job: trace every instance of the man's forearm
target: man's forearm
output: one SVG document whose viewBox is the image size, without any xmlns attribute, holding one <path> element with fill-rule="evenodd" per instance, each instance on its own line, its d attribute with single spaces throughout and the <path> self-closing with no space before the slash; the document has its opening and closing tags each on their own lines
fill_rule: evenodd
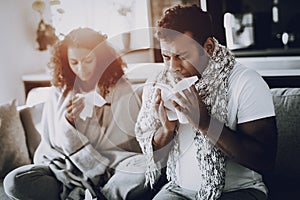
<svg viewBox="0 0 300 200">
<path fill-rule="evenodd" d="M 174 136 L 174 131 L 172 131 L 164 132 L 163 128 L 161 126 L 154 135 L 152 142 L 153 148 L 153 150 L 157 150 L 162 148 L 168 144 L 173 140 Z"/>
<path fill-rule="evenodd" d="M 214 144 L 227 156 L 231 159 L 249 168 L 259 172 L 267 170 L 271 168 L 272 164 L 272 149 L 273 151 L 272 143 L 268 144 L 264 144 L 248 135 L 238 132 L 233 131 L 227 127 L 222 123 L 215 119 L 211 119 L 210 126 L 206 134 L 209 138 L 213 144 Z"/>
</svg>

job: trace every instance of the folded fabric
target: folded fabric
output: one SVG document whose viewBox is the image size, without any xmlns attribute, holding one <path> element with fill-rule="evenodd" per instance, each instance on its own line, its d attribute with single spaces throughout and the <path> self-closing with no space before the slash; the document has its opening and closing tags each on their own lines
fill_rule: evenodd
<svg viewBox="0 0 300 200">
<path fill-rule="evenodd" d="M 189 122 L 188 121 L 184 115 L 180 112 L 173 106 L 172 102 L 175 101 L 180 104 L 179 100 L 178 99 L 175 94 L 180 93 L 184 98 L 184 94 L 182 92 L 183 90 L 188 89 L 198 80 L 198 76 L 193 76 L 191 77 L 182 79 L 176 84 L 175 84 L 173 88 L 171 86 L 164 84 L 159 83 L 155 86 L 160 89 L 161 89 L 161 97 L 164 102 L 164 105 L 166 109 L 167 116 L 170 121 L 179 120 L 179 122 L 183 124 L 187 124 Z"/>
<path fill-rule="evenodd" d="M 83 97 L 84 99 L 85 106 L 80 114 L 80 118 L 84 120 L 86 120 L 87 117 L 92 117 L 94 108 L 94 106 L 101 107 L 106 103 L 106 100 L 99 94 L 95 91 L 91 91 L 91 92 L 83 94 L 76 94 L 80 97 Z"/>
</svg>

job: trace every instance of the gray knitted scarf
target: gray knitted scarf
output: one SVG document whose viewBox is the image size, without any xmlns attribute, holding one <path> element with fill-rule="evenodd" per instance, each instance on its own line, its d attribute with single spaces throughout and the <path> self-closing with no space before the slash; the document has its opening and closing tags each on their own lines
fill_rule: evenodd
<svg viewBox="0 0 300 200">
<path fill-rule="evenodd" d="M 228 89 L 228 80 L 231 72 L 236 62 L 234 57 L 227 48 L 219 44 L 217 40 L 214 38 L 215 46 L 213 54 L 208 63 L 208 64 L 203 73 L 201 79 L 197 82 L 195 86 L 202 100 L 207 107 L 209 114 L 214 118 L 227 125 L 227 113 L 228 115 L 227 107 L 228 101 L 227 97 Z M 225 156 L 219 149 L 212 144 L 208 137 L 207 137 L 197 130 L 194 130 L 195 134 L 194 139 L 197 151 L 196 156 L 201 173 L 199 183 L 199 189 L 195 198 L 199 200 L 214 200 L 220 197 L 224 187 L 225 181 Z M 156 163 L 154 163 L 153 156 L 153 151 L 151 142 L 155 132 L 161 125 L 158 119 L 149 113 L 153 112 L 151 104 L 151 95 L 154 91 L 153 87 L 147 91 L 144 97 L 145 103 L 136 125 L 136 132 L 137 138 L 147 159 L 146 184 L 150 181 L 150 186 L 154 184 L 156 177 L 160 174 Z M 168 180 L 177 185 L 176 170 L 176 163 L 179 157 L 178 132 L 178 128 L 175 132 L 174 143 L 173 147 L 169 153 L 167 164 L 167 176 Z M 172 85 L 174 81 L 168 75 L 166 71 L 158 76 L 156 81 L 166 84 Z"/>
</svg>

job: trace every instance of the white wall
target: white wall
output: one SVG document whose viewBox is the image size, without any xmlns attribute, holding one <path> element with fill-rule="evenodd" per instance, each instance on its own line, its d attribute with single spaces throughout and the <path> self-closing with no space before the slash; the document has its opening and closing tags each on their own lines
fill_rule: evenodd
<svg viewBox="0 0 300 200">
<path fill-rule="evenodd" d="M 38 45 L 35 40 L 36 38 L 36 31 L 40 18 L 39 14 L 32 9 L 31 6 L 33 0 L 0 0 L 0 42 L 0 104 L 7 102 L 13 99 L 17 99 L 19 105 L 24 103 L 25 99 L 24 88 L 21 78 L 22 75 L 25 74 L 45 71 L 50 55 L 48 51 L 38 51 L 37 49 Z M 49 18 L 50 17 L 45 17 L 47 23 Z"/>
<path fill-rule="evenodd" d="M 7 102 L 13 99 L 17 99 L 19 105 L 22 105 L 25 101 L 24 87 L 21 79 L 21 75 L 33 73 L 41 73 L 45 71 L 50 57 L 50 51 L 37 51 L 38 45 L 36 41 L 36 31 L 40 18 L 39 14 L 31 8 L 34 0 L 0 0 L 0 25 L 1 29 L 0 34 L 0 98 L 0 104 Z M 47 23 L 50 23 L 50 11 L 49 0 L 44 0 L 46 3 L 46 9 L 44 14 L 44 18 Z"/>
</svg>

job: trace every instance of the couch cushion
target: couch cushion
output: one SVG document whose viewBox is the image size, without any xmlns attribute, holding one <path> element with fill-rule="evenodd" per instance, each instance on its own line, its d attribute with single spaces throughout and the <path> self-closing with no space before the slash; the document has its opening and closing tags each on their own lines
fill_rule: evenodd
<svg viewBox="0 0 300 200">
<path fill-rule="evenodd" d="M 25 132 L 26 137 L 26 141 L 30 155 L 30 156 L 33 161 L 34 154 L 36 149 L 40 142 L 41 121 L 42 119 L 43 107 L 47 99 L 49 99 L 49 95 L 52 90 L 51 87 L 36 87 L 38 88 L 33 88 L 28 94 L 25 105 L 18 107 L 20 114 L 21 119 Z"/>
<path fill-rule="evenodd" d="M 300 154 L 300 88 L 287 88 L 285 89 L 272 89 L 273 98 L 275 107 L 276 118 L 278 131 L 278 142 L 277 163 L 275 171 L 279 175 L 283 175 L 288 178 L 295 179 L 299 179 L 300 175 L 300 159 L 296 159 Z"/>
<path fill-rule="evenodd" d="M 25 139 L 25 135 L 19 115 L 19 114 L 16 108 L 16 104 L 15 100 L 10 103 L 0 105 L 0 120 L 1 122 L 0 129 L 0 177 L 2 178 L 10 171 L 17 167 L 27 164 L 31 163 Z"/>
<path fill-rule="evenodd" d="M 44 103 L 39 103 L 39 104 L 32 106 L 28 107 L 24 107 L 19 110 L 20 116 L 24 129 L 26 137 L 26 142 L 31 160 L 33 160 L 34 154 L 36 149 L 39 144 L 41 139 L 40 136 L 41 123 L 43 107 Z"/>
<path fill-rule="evenodd" d="M 300 88 L 277 88 L 271 90 L 273 97 L 275 109 L 276 116 L 276 120 L 278 131 L 278 145 L 275 168 L 273 172 L 265 177 L 265 180 L 268 186 L 271 193 L 271 199 L 291 199 L 297 196 L 300 196 L 299 188 L 300 182 L 300 161 L 299 157 L 300 153 Z"/>
</svg>

